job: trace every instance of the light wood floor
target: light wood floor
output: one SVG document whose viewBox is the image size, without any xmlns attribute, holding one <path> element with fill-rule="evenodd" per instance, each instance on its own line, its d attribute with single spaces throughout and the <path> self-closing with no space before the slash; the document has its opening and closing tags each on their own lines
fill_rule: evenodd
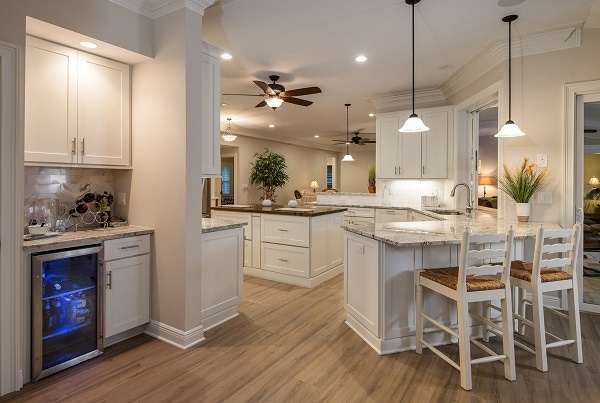
<svg viewBox="0 0 600 403">
<path fill-rule="evenodd" d="M 420 356 L 411 351 L 381 357 L 347 327 L 343 307 L 343 276 L 341 275 L 311 290 L 249 277 L 245 278 L 244 301 L 240 308 L 240 316 L 206 333 L 206 342 L 184 351 L 147 336 L 142 335 L 107 348 L 103 355 L 24 387 L 21 391 L 0 398 L 1 402 L 57 401 L 78 402 L 223 402 L 535 402 L 583 402 L 600 401 L 600 317 L 582 313 L 584 364 L 578 365 L 566 358 L 566 348 L 555 349 L 549 360 L 549 373 L 536 371 L 533 355 L 517 349 L 517 380 L 511 383 L 503 378 L 503 367 L 501 363 L 484 364 L 474 367 L 474 389 L 468 393 L 459 386 L 459 373 L 428 350 Z M 456 350 L 456 346 L 446 346 L 446 350 Z M 557 323 L 552 314 L 547 320 Z M 497 349 L 497 342 L 490 342 Z"/>
</svg>

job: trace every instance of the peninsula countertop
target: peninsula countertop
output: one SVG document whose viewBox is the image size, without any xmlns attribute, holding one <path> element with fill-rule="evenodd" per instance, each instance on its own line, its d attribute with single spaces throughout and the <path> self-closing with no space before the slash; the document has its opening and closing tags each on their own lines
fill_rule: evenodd
<svg viewBox="0 0 600 403">
<path fill-rule="evenodd" d="M 224 211 L 246 212 L 255 213 L 289 215 L 309 217 L 343 212 L 348 209 L 344 207 L 335 207 L 331 206 L 327 207 L 323 206 L 300 206 L 293 208 L 281 205 L 274 205 L 269 207 L 265 207 L 261 204 L 240 204 L 238 205 L 224 205 L 210 208 L 213 210 Z"/>
<path fill-rule="evenodd" d="M 549 229 L 562 228 L 557 224 L 545 222 L 529 222 L 523 223 L 512 220 L 498 219 L 495 213 L 473 210 L 471 217 L 464 215 L 457 215 L 443 216 L 441 220 L 431 221 L 398 222 L 375 224 L 345 224 L 341 227 L 348 231 L 392 245 L 401 247 L 460 244 L 462 235 L 466 227 L 470 227 L 474 233 L 504 233 L 511 225 L 515 230 L 515 239 L 535 238 L 537 228 L 542 224 Z"/>
</svg>

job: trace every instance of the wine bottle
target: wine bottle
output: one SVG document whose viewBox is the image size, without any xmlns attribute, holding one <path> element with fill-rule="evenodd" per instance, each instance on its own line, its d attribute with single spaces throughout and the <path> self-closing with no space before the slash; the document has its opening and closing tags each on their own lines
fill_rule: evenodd
<svg viewBox="0 0 600 403">
<path fill-rule="evenodd" d="M 54 321 L 57 328 L 61 326 L 64 322 L 64 313 L 60 299 L 61 298 L 58 298 L 54 300 L 54 315 L 55 319 Z"/>
<path fill-rule="evenodd" d="M 76 199 L 76 204 L 90 203 L 91 202 L 95 200 L 96 196 L 94 193 L 88 192 Z"/>
<path fill-rule="evenodd" d="M 72 216 L 77 216 L 83 214 L 87 211 L 89 207 L 89 203 L 81 203 L 73 207 L 69 210 L 69 214 Z"/>
<path fill-rule="evenodd" d="M 62 286 L 59 281 L 55 278 L 52 278 L 46 281 L 45 290 L 44 296 L 50 296 L 56 294 L 56 293 L 61 291 L 62 287 Z"/>
<path fill-rule="evenodd" d="M 53 322 L 51 308 L 49 301 L 46 301 L 44 305 L 43 314 L 43 333 L 47 334 L 51 331 L 53 326 Z"/>
</svg>

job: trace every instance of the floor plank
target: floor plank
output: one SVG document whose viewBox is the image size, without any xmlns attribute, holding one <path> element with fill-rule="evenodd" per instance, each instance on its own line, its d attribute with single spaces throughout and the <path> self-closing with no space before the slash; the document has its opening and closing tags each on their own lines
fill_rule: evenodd
<svg viewBox="0 0 600 403">
<path fill-rule="evenodd" d="M 473 370 L 473 391 L 467 392 L 460 387 L 458 372 L 427 350 L 421 355 L 411 352 L 379 356 L 346 325 L 343 304 L 343 276 L 339 275 L 312 290 L 250 277 L 244 279 L 244 297 L 239 316 L 207 332 L 205 342 L 184 351 L 145 335 L 141 335 L 107 348 L 103 355 L 33 383 L 28 384 L 20 391 L 1 397 L 0 402 L 60 401 L 65 402 L 334 402 L 512 402 L 522 401 L 541 402 L 590 401 L 600 394 L 600 383 L 596 380 L 600 369 L 600 322 L 597 315 L 582 314 L 582 328 L 584 363 L 579 365 L 570 361 L 567 346 L 550 351 L 548 373 L 537 372 L 534 356 L 520 349 L 516 349 L 517 381 L 510 382 L 504 378 L 502 363 L 476 365 Z M 549 327 L 558 332 L 565 332 L 567 327 L 552 315 L 546 318 Z M 457 346 L 442 346 L 444 351 L 457 356 Z M 493 349 L 500 349 L 499 339 L 489 342 Z M 530 342 L 533 336 L 528 332 L 524 338 Z"/>
</svg>

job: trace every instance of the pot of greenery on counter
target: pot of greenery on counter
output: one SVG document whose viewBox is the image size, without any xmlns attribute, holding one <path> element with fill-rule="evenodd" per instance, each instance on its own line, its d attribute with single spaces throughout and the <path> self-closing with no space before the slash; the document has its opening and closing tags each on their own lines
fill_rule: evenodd
<svg viewBox="0 0 600 403">
<path fill-rule="evenodd" d="M 287 164 L 286 166 L 285 157 L 279 154 L 272 152 L 265 148 L 264 153 L 254 153 L 255 160 L 252 165 L 249 181 L 252 185 L 258 185 L 259 189 L 263 191 L 263 195 L 260 200 L 268 200 L 275 202 L 276 197 L 274 195 L 276 188 L 282 187 L 289 181 L 289 177 L 286 172 Z"/>
<path fill-rule="evenodd" d="M 502 175 L 496 178 L 500 189 L 503 191 L 516 202 L 516 206 L 517 218 L 519 222 L 527 222 L 529 219 L 531 206 L 530 205 L 530 200 L 534 193 L 544 188 L 547 184 L 547 178 L 550 172 L 546 168 L 539 170 L 536 163 L 529 163 L 529 158 L 524 158 L 523 162 L 518 168 L 510 169 L 503 163 Z"/>
<path fill-rule="evenodd" d="M 376 173 L 375 166 L 373 165 L 369 165 L 368 170 L 368 192 L 371 193 L 376 193 Z"/>
</svg>

